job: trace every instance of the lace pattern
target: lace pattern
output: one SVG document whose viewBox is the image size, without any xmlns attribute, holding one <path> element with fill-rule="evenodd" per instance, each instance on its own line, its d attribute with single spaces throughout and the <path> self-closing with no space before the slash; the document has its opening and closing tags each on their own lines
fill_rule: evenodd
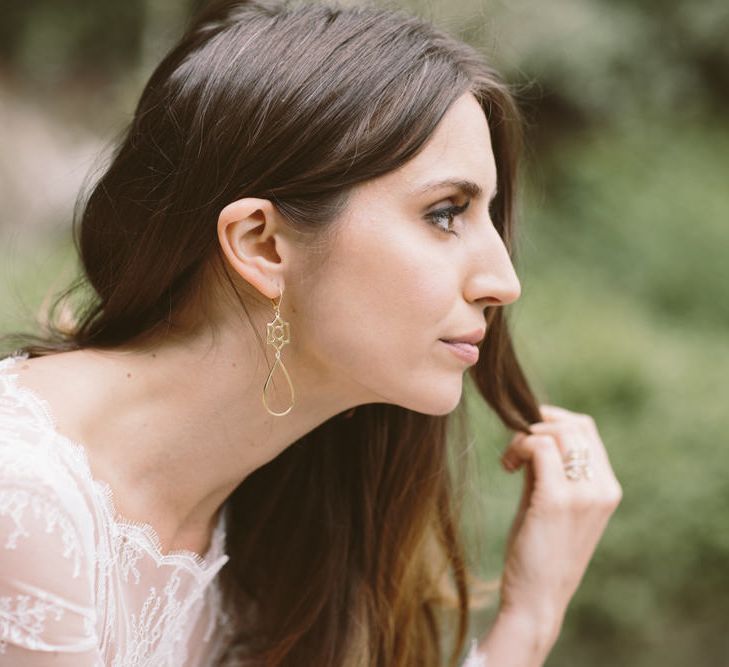
<svg viewBox="0 0 729 667">
<path fill-rule="evenodd" d="M 16 549 L 18 544 L 18 538 L 29 537 L 30 533 L 23 523 L 23 514 L 29 508 L 35 520 L 42 520 L 45 533 L 52 533 L 57 524 L 61 531 L 63 545 L 62 556 L 73 560 L 72 578 L 76 578 L 80 575 L 81 555 L 81 545 L 79 537 L 71 520 L 51 500 L 40 495 L 38 491 L 31 491 L 27 489 L 1 488 L 0 493 L 0 516 L 9 516 L 13 523 L 13 530 L 7 533 L 4 549 Z"/>
<path fill-rule="evenodd" d="M 126 519 L 117 512 L 110 486 L 93 476 L 84 447 L 60 434 L 48 402 L 18 382 L 18 376 L 12 372 L 14 364 L 29 357 L 25 353 L 0 359 L 0 663 L 69 667 L 210 667 L 230 636 L 230 616 L 225 612 L 217 575 L 229 558 L 224 552 L 226 511 L 222 510 L 208 552 L 202 556 L 184 549 L 163 554 L 158 534 L 151 525 Z M 485 656 L 478 652 L 475 639 L 462 667 L 486 667 Z"/>
<path fill-rule="evenodd" d="M 150 524 L 128 520 L 117 512 L 110 485 L 93 477 L 84 447 L 59 433 L 51 409 L 43 399 L 19 384 L 11 366 L 27 358 L 27 353 L 0 359 L 0 642 L 1 660 L 46 665 L 44 661 L 77 667 L 207 667 L 219 622 L 225 620 L 216 577 L 229 558 L 225 553 L 225 511 L 221 511 L 209 550 L 203 557 L 185 549 L 163 553 L 158 535 Z M 38 657 L 28 658 L 28 652 L 38 652 Z M 70 662 L 61 662 L 65 654 Z"/>
</svg>

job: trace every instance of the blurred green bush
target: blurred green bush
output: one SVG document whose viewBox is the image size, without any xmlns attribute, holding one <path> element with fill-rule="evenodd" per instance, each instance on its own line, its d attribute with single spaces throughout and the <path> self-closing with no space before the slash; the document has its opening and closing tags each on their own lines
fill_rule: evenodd
<svg viewBox="0 0 729 667">
<path fill-rule="evenodd" d="M 729 475 L 729 451 L 726 440 L 729 358 L 727 342 L 729 267 L 725 257 L 729 244 L 729 129 L 712 123 L 681 126 L 658 120 L 650 125 L 595 130 L 573 141 L 563 140 L 559 151 L 544 157 L 527 190 L 520 250 L 521 299 L 510 308 L 518 346 L 541 399 L 595 417 L 625 496 L 612 520 L 570 608 L 564 631 L 547 665 L 628 665 L 639 667 L 693 665 L 724 667 L 729 663 Z M 519 495 L 519 481 L 501 474 L 497 462 L 507 434 L 472 399 L 472 412 L 479 414 L 480 505 L 477 515 L 485 529 L 470 521 L 471 530 L 486 530 L 487 555 L 483 575 L 497 576 L 505 535 Z"/>
</svg>

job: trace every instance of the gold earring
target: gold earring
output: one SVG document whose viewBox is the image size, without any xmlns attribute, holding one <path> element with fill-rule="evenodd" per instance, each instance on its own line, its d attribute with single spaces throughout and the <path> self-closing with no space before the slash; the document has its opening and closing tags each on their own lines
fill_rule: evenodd
<svg viewBox="0 0 729 667">
<path fill-rule="evenodd" d="M 281 318 L 279 310 L 283 294 L 283 292 L 280 288 L 280 295 L 278 303 L 272 298 L 275 315 L 274 319 L 267 324 L 267 343 L 272 345 L 276 350 L 275 355 L 276 359 L 269 373 L 263 388 L 262 399 L 265 408 L 271 415 L 278 416 L 282 416 L 288 414 L 294 406 L 294 389 L 289 375 L 283 363 L 280 358 L 281 348 L 290 341 L 289 323 Z M 290 389 L 291 399 L 291 405 L 283 412 L 275 412 L 269 409 L 266 399 L 266 392 L 274 371 L 278 364 L 284 373 Z"/>
</svg>

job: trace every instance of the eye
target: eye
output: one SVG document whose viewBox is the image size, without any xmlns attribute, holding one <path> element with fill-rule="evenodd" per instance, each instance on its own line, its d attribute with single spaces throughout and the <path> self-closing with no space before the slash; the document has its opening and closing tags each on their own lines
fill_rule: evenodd
<svg viewBox="0 0 729 667">
<path fill-rule="evenodd" d="M 451 227 L 455 216 L 464 212 L 470 204 L 470 199 L 465 204 L 459 205 L 454 205 L 433 210 L 425 214 L 425 218 L 431 223 L 443 231 L 459 236 Z M 445 227 L 442 226 L 444 223 Z"/>
</svg>

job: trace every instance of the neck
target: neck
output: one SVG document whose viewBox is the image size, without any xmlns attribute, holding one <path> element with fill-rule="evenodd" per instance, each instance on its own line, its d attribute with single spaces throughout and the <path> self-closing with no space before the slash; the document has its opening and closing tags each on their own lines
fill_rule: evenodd
<svg viewBox="0 0 729 667">
<path fill-rule="evenodd" d="M 334 415 L 366 401 L 361 388 L 347 384 L 310 361 L 298 360 L 285 346 L 281 355 L 295 387 L 295 406 L 286 416 L 271 416 L 261 401 L 262 388 L 275 359 L 273 348 L 269 345 L 265 360 L 257 338 L 241 342 L 240 330 L 216 336 L 214 346 L 208 339 L 182 345 L 163 345 L 152 352 L 86 349 L 34 359 L 37 378 L 45 373 L 42 393 L 48 397 L 60 431 L 85 445 L 94 476 L 111 484 L 118 511 L 127 518 L 148 522 L 155 528 L 165 551 L 183 548 L 199 551 L 209 538 L 222 503 L 248 475 L 280 454 L 285 448 Z M 268 407 L 280 413 L 290 404 L 288 385 L 280 368 L 275 369 L 268 395 Z M 63 387 L 74 386 L 74 399 L 64 396 Z"/>
</svg>

